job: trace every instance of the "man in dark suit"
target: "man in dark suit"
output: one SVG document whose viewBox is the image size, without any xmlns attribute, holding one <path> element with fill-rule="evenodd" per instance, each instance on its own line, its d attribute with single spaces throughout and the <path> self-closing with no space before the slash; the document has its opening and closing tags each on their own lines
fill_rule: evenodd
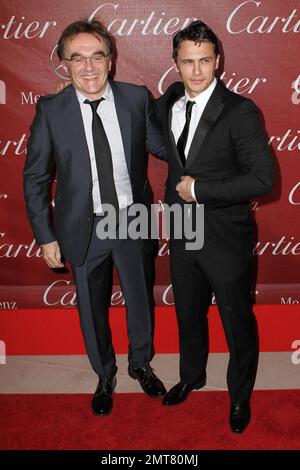
<svg viewBox="0 0 300 470">
<path fill-rule="evenodd" d="M 206 386 L 206 367 L 209 347 L 208 336 L 207 311 L 214 291 L 230 352 L 227 379 L 231 403 L 230 412 L 230 424 L 233 432 L 243 432 L 250 419 L 250 398 L 255 380 L 258 356 L 258 345 L 256 327 L 250 299 L 253 232 L 249 203 L 250 199 L 271 192 L 273 182 L 273 162 L 260 122 L 258 110 L 253 102 L 230 91 L 215 76 L 220 61 L 218 41 L 214 33 L 201 21 L 196 21 L 174 35 L 173 41 L 173 56 L 175 67 L 182 80 L 173 84 L 157 102 L 157 116 L 163 129 L 167 148 L 169 167 L 165 198 L 167 204 L 190 205 L 191 216 L 195 216 L 196 205 L 204 204 L 204 226 L 197 227 L 197 231 L 204 230 L 204 244 L 202 249 L 187 250 L 185 239 L 179 240 L 170 233 L 170 263 L 180 342 L 180 382 L 166 394 L 163 401 L 164 405 L 175 405 L 184 401 L 192 390 Z"/>
<path fill-rule="evenodd" d="M 112 260 L 117 268 L 126 303 L 129 344 L 129 375 L 139 381 L 145 393 L 153 397 L 163 396 L 165 392 L 164 386 L 154 373 L 150 365 L 152 345 L 150 309 L 147 291 L 147 278 L 150 274 L 144 271 L 151 249 L 151 240 L 146 244 L 140 239 L 118 238 L 118 223 L 113 227 L 109 224 L 109 238 L 100 237 L 96 229 L 105 219 L 104 208 L 108 206 L 114 208 L 118 222 L 124 219 L 127 210 L 133 203 L 141 203 L 149 207 L 151 203 L 150 189 L 146 173 L 146 151 L 162 156 L 164 152 L 163 139 L 153 120 L 152 102 L 146 87 L 111 81 L 109 75 L 112 64 L 113 43 L 111 35 L 97 20 L 90 22 L 78 21 L 68 26 L 63 32 L 58 44 L 57 53 L 72 84 L 58 94 L 41 97 L 38 103 L 35 118 L 32 125 L 24 174 L 24 186 L 27 211 L 37 242 L 41 245 L 43 257 L 50 268 L 63 268 L 62 254 L 71 264 L 76 284 L 81 326 L 89 359 L 94 370 L 99 377 L 99 382 L 92 401 L 92 410 L 97 415 L 107 415 L 112 408 L 117 369 L 108 318 L 110 296 Z M 49 212 L 49 184 L 56 166 L 57 182 L 53 224 Z"/>
</svg>

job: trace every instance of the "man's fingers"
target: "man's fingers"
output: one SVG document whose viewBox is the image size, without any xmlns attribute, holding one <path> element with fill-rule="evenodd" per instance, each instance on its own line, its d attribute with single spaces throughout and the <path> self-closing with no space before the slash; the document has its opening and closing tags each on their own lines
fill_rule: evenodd
<svg viewBox="0 0 300 470">
<path fill-rule="evenodd" d="M 61 261 L 61 256 L 60 249 L 58 249 L 55 254 L 55 259 L 57 266 L 55 267 L 63 267 L 64 265 Z"/>
<path fill-rule="evenodd" d="M 65 84 L 63 83 L 61 83 L 56 87 L 55 92 L 56 94 L 60 92 L 65 88 Z"/>
<path fill-rule="evenodd" d="M 186 189 L 185 186 L 183 186 L 180 182 L 176 187 L 177 192 L 181 195 L 180 196 L 184 195 L 186 193 Z"/>
<path fill-rule="evenodd" d="M 61 254 L 59 246 L 57 242 L 57 241 L 47 244 L 43 245 L 42 248 L 42 255 L 45 261 L 50 268 L 59 268 L 64 267 L 64 265 L 61 261 Z"/>
<path fill-rule="evenodd" d="M 177 190 L 179 190 L 184 187 L 184 183 L 182 181 L 178 183 L 177 182 L 176 189 Z"/>
<path fill-rule="evenodd" d="M 55 256 L 47 255 L 49 256 L 44 256 L 44 259 L 49 267 L 52 268 L 57 268 L 62 267 L 65 265 L 54 255 Z"/>
<path fill-rule="evenodd" d="M 60 92 L 69 85 L 71 84 L 71 81 L 70 80 L 66 80 L 67 81 L 60 83 L 57 87 L 56 86 L 55 93 L 59 93 Z"/>
</svg>

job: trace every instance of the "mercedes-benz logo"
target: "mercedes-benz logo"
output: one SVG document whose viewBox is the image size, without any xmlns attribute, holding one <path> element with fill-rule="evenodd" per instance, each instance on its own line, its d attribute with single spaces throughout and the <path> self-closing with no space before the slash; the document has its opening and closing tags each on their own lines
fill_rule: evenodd
<svg viewBox="0 0 300 470">
<path fill-rule="evenodd" d="M 56 45 L 52 51 L 50 56 L 50 60 L 52 68 L 55 74 L 62 79 L 67 80 L 69 80 L 69 78 L 65 73 L 62 67 L 61 63 L 58 58 L 56 53 L 57 45 Z"/>
</svg>

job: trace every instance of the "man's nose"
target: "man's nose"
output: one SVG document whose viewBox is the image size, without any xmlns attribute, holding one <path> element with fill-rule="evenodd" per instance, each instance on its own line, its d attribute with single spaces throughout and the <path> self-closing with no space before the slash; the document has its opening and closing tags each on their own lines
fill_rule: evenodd
<svg viewBox="0 0 300 470">
<path fill-rule="evenodd" d="M 85 58 L 85 67 L 88 71 L 89 70 L 93 69 L 93 63 L 91 58 L 89 57 L 87 58 Z"/>
<path fill-rule="evenodd" d="M 201 67 L 200 63 L 196 62 L 194 64 L 194 69 L 193 71 L 195 75 L 197 75 L 201 74 Z"/>
</svg>

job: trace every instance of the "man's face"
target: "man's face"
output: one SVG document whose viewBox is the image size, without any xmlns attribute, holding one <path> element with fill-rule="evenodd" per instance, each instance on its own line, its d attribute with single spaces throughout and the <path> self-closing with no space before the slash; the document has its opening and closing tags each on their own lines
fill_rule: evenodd
<svg viewBox="0 0 300 470">
<path fill-rule="evenodd" d="M 215 72 L 218 68 L 219 64 L 219 55 L 216 57 L 212 43 L 208 42 L 202 42 L 199 44 L 189 40 L 183 40 L 180 45 L 176 61 L 174 63 L 176 71 L 179 73 L 188 94 L 192 99 L 208 88 L 215 78 Z"/>
<path fill-rule="evenodd" d="M 106 88 L 109 73 L 111 69 L 111 60 L 110 56 L 101 58 L 101 54 L 107 55 L 109 51 L 105 41 L 101 38 L 88 33 L 80 33 L 72 39 L 67 40 L 64 49 L 64 57 L 68 59 L 82 57 L 89 57 L 97 55 L 99 60 L 93 60 L 89 59 L 85 60 L 81 63 L 75 60 L 71 61 L 63 61 L 63 69 L 68 74 L 71 81 L 75 88 L 89 99 L 94 100 L 100 97 L 104 92 Z"/>
</svg>

